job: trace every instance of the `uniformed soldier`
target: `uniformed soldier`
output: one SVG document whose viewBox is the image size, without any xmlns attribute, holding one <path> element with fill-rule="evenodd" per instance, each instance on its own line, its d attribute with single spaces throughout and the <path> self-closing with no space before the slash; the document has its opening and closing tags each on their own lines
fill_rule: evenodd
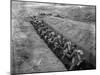
<svg viewBox="0 0 100 75">
<path fill-rule="evenodd" d="M 45 39 L 45 37 L 47 33 L 45 30 L 43 30 L 40 32 L 40 36 Z"/>
<path fill-rule="evenodd" d="M 39 27 L 37 30 L 40 34 L 42 31 L 46 31 L 47 28 L 48 30 L 48 28 L 44 26 L 45 27 Z"/>
<path fill-rule="evenodd" d="M 50 32 L 48 32 L 48 38 L 52 38 L 50 37 L 54 36 L 55 33 L 52 31 Z"/>
<path fill-rule="evenodd" d="M 71 41 L 68 41 L 64 43 L 64 47 L 62 59 L 63 59 L 66 55 L 68 59 L 71 60 L 72 56 L 71 53 L 72 55 L 73 49 L 72 50 L 71 46 L 72 48 L 71 43 L 72 45 Z"/>
<path fill-rule="evenodd" d="M 37 24 L 38 27 L 44 27 L 45 25 L 43 21 L 44 20 L 39 20 Z"/>
<path fill-rule="evenodd" d="M 54 46 L 53 50 L 57 50 L 55 49 L 59 48 L 59 46 L 58 42 L 54 42 Z"/>
<path fill-rule="evenodd" d="M 72 45 L 71 41 L 67 41 L 69 42 L 66 42 L 68 47 L 69 52 L 71 49 L 71 43 Z"/>
<path fill-rule="evenodd" d="M 76 48 L 76 50 L 75 48 L 72 54 L 71 53 L 72 60 L 72 64 L 70 68 L 71 71 L 75 65 L 76 66 L 77 64 L 77 66 L 81 63 L 82 59 L 81 56 L 84 54 L 82 50 Z"/>
<path fill-rule="evenodd" d="M 65 57 L 68 52 L 68 51 L 67 47 L 64 51 L 63 49 L 63 54 L 62 59 Z"/>
<path fill-rule="evenodd" d="M 61 35 L 59 33 L 58 37 L 57 37 L 62 49 L 63 49 L 67 40 Z"/>
<path fill-rule="evenodd" d="M 81 55 L 82 56 L 84 54 L 82 50 L 78 49 L 77 52 L 77 54 L 79 62 L 76 64 L 79 65 L 82 61 Z"/>
<path fill-rule="evenodd" d="M 55 37 L 52 36 L 51 38 L 48 38 L 48 43 L 54 43 Z"/>
<path fill-rule="evenodd" d="M 34 24 L 36 30 L 39 28 L 45 27 L 45 26 L 40 20 L 39 22 Z"/>
</svg>

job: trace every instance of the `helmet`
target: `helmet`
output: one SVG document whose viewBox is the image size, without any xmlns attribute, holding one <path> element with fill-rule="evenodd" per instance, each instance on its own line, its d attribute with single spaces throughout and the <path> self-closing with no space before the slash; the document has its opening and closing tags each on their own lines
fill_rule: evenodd
<svg viewBox="0 0 100 75">
<path fill-rule="evenodd" d="M 82 50 L 77 50 L 78 53 L 82 55 L 84 54 Z"/>
<path fill-rule="evenodd" d="M 56 36 L 59 38 L 61 38 L 61 36 L 59 35 Z"/>
</svg>

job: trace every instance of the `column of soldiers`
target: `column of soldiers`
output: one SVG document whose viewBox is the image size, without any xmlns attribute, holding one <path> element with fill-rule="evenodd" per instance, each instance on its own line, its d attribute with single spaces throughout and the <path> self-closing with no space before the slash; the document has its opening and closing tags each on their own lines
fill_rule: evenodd
<svg viewBox="0 0 100 75">
<path fill-rule="evenodd" d="M 69 70 L 72 70 L 74 66 L 79 65 L 81 62 L 82 61 L 81 56 L 84 54 L 83 51 L 78 48 L 77 45 L 73 44 L 70 40 L 65 39 L 64 36 L 58 33 L 49 26 L 42 20 L 38 20 L 38 18 L 36 17 L 32 17 L 33 22 L 32 20 L 31 23 L 34 27 L 37 32 L 40 36 L 47 44 L 50 49 L 62 60 L 67 57 L 68 58 L 71 60 L 71 64 Z"/>
</svg>

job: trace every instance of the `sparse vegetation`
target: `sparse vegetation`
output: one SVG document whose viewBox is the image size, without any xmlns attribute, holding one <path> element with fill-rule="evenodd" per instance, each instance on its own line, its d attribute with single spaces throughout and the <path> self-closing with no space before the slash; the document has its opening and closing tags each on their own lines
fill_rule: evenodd
<svg viewBox="0 0 100 75">
<path fill-rule="evenodd" d="M 91 8 L 93 9 L 85 8 L 86 7 L 82 8 L 76 8 L 69 11 L 69 16 L 70 14 L 69 18 L 73 20 L 78 21 L 90 23 L 95 23 L 96 21 L 95 9 Z"/>
</svg>

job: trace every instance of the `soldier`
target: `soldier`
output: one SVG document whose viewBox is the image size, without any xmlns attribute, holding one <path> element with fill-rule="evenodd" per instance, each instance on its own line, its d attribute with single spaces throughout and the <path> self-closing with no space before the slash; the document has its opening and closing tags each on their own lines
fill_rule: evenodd
<svg viewBox="0 0 100 75">
<path fill-rule="evenodd" d="M 45 33 L 46 34 L 41 34 L 41 36 L 43 36 L 46 41 L 49 37 L 49 33 L 53 32 L 48 28 L 44 28 L 46 29 L 43 29 Z M 42 33 L 43 33 L 43 32 L 42 31 Z"/>
<path fill-rule="evenodd" d="M 48 37 L 48 43 L 50 44 L 51 42 L 51 45 L 54 41 L 55 37 L 53 35 L 52 37 Z"/>
<path fill-rule="evenodd" d="M 47 31 L 45 30 L 49 28 L 46 27 L 41 27 L 36 30 L 40 33 L 42 32 L 40 31 Z"/>
<path fill-rule="evenodd" d="M 58 41 L 60 45 L 61 49 L 64 49 L 66 45 L 66 41 L 67 41 L 62 35 L 58 34 L 57 39 L 58 37 Z"/>
<path fill-rule="evenodd" d="M 45 31 L 49 30 L 50 29 L 46 26 L 42 26 L 42 28 L 40 25 L 40 28 L 39 26 L 37 30 L 40 34 L 42 30 Z"/>
<path fill-rule="evenodd" d="M 84 54 L 82 50 L 78 49 L 77 52 L 78 61 L 80 61 L 76 64 L 79 65 L 82 61 L 81 55 L 82 56 Z"/>
<path fill-rule="evenodd" d="M 40 20 L 40 22 L 39 20 L 37 26 L 40 27 L 44 27 L 45 25 L 43 21 L 44 20 Z"/>
<path fill-rule="evenodd" d="M 63 49 L 63 53 L 62 60 L 66 55 L 70 61 L 72 57 L 71 53 L 72 55 L 73 49 L 71 48 L 72 46 L 70 45 L 72 45 L 71 41 L 66 41 L 68 42 L 65 42 L 63 47 L 64 51 Z"/>
<path fill-rule="evenodd" d="M 39 28 L 44 27 L 44 25 L 41 21 L 37 21 L 39 22 L 34 24 L 36 30 Z"/>
<path fill-rule="evenodd" d="M 36 20 L 36 16 L 32 16 L 34 17 L 28 17 L 26 21 L 29 21 L 32 25 L 36 25 L 35 20 Z"/>
<path fill-rule="evenodd" d="M 44 33 L 43 37 L 45 41 L 45 43 L 46 41 L 48 45 L 49 45 L 50 47 L 53 42 L 53 34 L 54 34 L 51 30 L 47 30 L 45 34 Z"/>
<path fill-rule="evenodd" d="M 40 33 L 41 37 L 44 38 L 47 32 L 44 30 L 43 29 Z"/>
<path fill-rule="evenodd" d="M 68 51 L 67 47 L 64 51 L 63 49 L 63 55 L 61 59 L 65 59 L 64 58 L 68 52 Z"/>
<path fill-rule="evenodd" d="M 71 41 L 67 41 L 69 42 L 66 42 L 68 47 L 69 52 L 71 49 L 71 45 L 72 45 Z"/>
<path fill-rule="evenodd" d="M 62 50 L 66 49 L 67 44 L 67 40 L 62 37 L 60 41 L 60 46 Z"/>
<path fill-rule="evenodd" d="M 45 41 L 46 39 L 50 47 L 52 44 L 52 48 L 54 43 L 54 42 L 56 38 L 56 36 L 55 32 L 51 31 L 50 31 L 46 34 L 45 39 Z"/>
<path fill-rule="evenodd" d="M 48 36 L 51 37 L 55 35 L 55 32 L 51 31 L 53 32 L 50 32 Z"/>
<path fill-rule="evenodd" d="M 72 64 L 70 68 L 71 71 L 74 67 L 74 66 L 78 65 L 77 66 L 81 63 L 82 59 L 81 56 L 84 54 L 82 50 L 78 49 L 74 49 L 73 53 L 71 54 L 72 60 Z"/>
<path fill-rule="evenodd" d="M 34 24 L 38 24 L 38 19 L 35 19 L 34 22 Z"/>
<path fill-rule="evenodd" d="M 54 45 L 53 51 L 54 50 L 58 50 L 56 49 L 60 47 L 59 46 L 58 42 L 54 42 L 53 46 Z"/>
<path fill-rule="evenodd" d="M 58 43 L 61 44 L 61 40 L 62 36 L 59 34 L 57 34 L 56 38 L 58 39 L 56 41 L 60 42 Z"/>
<path fill-rule="evenodd" d="M 52 31 L 48 31 L 48 35 L 47 33 L 48 37 L 48 39 L 47 40 L 52 37 L 55 33 Z"/>
</svg>

